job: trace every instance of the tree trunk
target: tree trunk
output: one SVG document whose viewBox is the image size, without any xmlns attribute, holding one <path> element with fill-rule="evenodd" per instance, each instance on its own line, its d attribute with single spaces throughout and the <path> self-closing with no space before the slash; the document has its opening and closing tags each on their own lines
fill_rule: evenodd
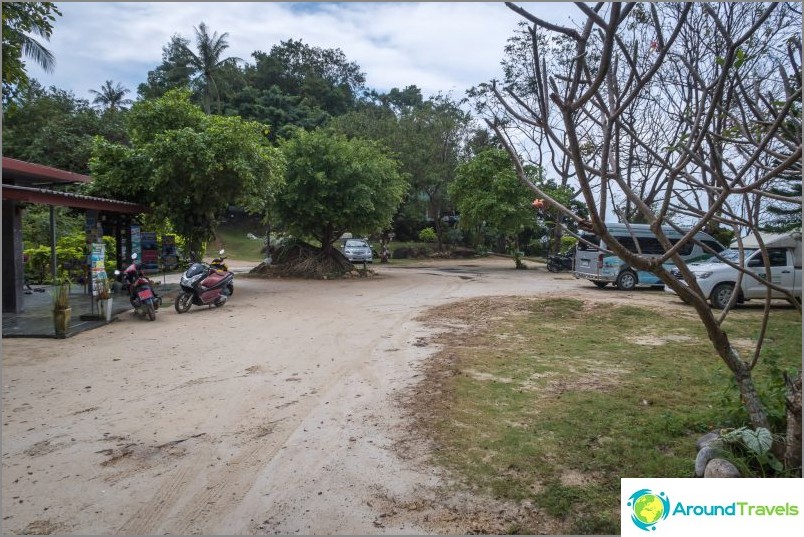
<svg viewBox="0 0 804 537">
<path fill-rule="evenodd" d="M 785 468 L 789 470 L 797 470 L 799 477 L 801 477 L 802 455 L 802 373 L 800 369 L 795 379 L 791 380 L 785 374 L 785 380 L 788 392 L 786 397 L 787 417 L 787 426 L 785 446 L 784 461 Z"/>
</svg>

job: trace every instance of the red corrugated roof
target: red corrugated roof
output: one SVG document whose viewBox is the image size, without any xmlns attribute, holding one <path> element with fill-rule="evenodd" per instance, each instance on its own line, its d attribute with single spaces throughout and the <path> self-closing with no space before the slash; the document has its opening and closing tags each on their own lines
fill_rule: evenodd
<svg viewBox="0 0 804 537">
<path fill-rule="evenodd" d="M 136 214 L 150 212 L 149 207 L 133 203 L 89 196 L 66 192 L 12 185 L 3 185 L 2 194 L 2 199 L 8 199 L 32 203 L 88 209 L 119 213 Z"/>
<path fill-rule="evenodd" d="M 2 167 L 3 183 L 13 184 L 22 182 L 29 183 L 88 183 L 92 181 L 91 177 L 51 167 L 19 160 L 4 156 L 2 159 Z"/>
</svg>

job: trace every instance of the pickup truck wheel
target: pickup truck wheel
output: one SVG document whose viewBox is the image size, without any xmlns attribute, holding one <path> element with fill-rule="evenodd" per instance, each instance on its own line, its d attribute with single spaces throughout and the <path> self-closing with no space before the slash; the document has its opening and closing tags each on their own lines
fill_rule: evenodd
<svg viewBox="0 0 804 537">
<path fill-rule="evenodd" d="M 618 275 L 616 282 L 616 286 L 619 290 L 624 291 L 630 291 L 634 290 L 637 284 L 637 278 L 635 273 L 629 270 L 625 270 Z"/>
<path fill-rule="evenodd" d="M 724 309 L 728 304 L 731 298 L 731 296 L 734 290 L 734 284 L 730 283 L 723 283 L 716 285 L 711 294 L 710 298 L 710 302 L 713 307 L 717 309 Z"/>
</svg>

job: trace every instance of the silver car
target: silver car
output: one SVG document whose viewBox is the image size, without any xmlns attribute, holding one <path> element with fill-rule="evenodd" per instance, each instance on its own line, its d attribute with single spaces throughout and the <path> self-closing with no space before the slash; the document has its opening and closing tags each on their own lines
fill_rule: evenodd
<svg viewBox="0 0 804 537">
<path fill-rule="evenodd" d="M 343 248 L 343 252 L 346 258 L 353 263 L 358 262 L 373 263 L 373 253 L 372 249 L 366 240 L 360 239 L 347 239 L 344 244 Z"/>
</svg>

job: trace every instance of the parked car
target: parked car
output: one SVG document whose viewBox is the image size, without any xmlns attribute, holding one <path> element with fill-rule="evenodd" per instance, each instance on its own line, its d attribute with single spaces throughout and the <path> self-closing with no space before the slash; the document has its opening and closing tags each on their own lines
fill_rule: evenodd
<svg viewBox="0 0 804 537">
<path fill-rule="evenodd" d="M 373 250 L 365 239 L 357 239 L 351 238 L 345 240 L 343 248 L 343 253 L 348 260 L 353 263 L 357 262 L 372 263 L 373 261 Z"/>
<path fill-rule="evenodd" d="M 744 265 L 748 272 L 738 279 L 739 271 L 724 261 L 713 258 L 706 263 L 695 263 L 688 265 L 705 297 L 715 309 L 723 309 L 728 305 L 738 280 L 740 284 L 736 301 L 742 303 L 751 299 L 760 299 L 766 297 L 768 287 L 764 282 L 769 281 L 776 286 L 789 292 L 800 301 L 802 293 L 802 244 L 800 232 L 782 234 L 761 233 L 762 242 L 766 248 L 770 266 L 766 269 L 756 236 L 750 235 L 742 240 L 742 253 Z M 730 249 L 720 253 L 721 257 L 735 264 L 740 264 L 739 243 L 735 240 Z M 772 289 L 772 298 L 781 298 L 786 295 L 778 290 Z M 679 280 L 682 276 L 677 270 L 672 272 Z M 674 293 L 672 288 L 665 286 L 667 292 Z"/>
</svg>

